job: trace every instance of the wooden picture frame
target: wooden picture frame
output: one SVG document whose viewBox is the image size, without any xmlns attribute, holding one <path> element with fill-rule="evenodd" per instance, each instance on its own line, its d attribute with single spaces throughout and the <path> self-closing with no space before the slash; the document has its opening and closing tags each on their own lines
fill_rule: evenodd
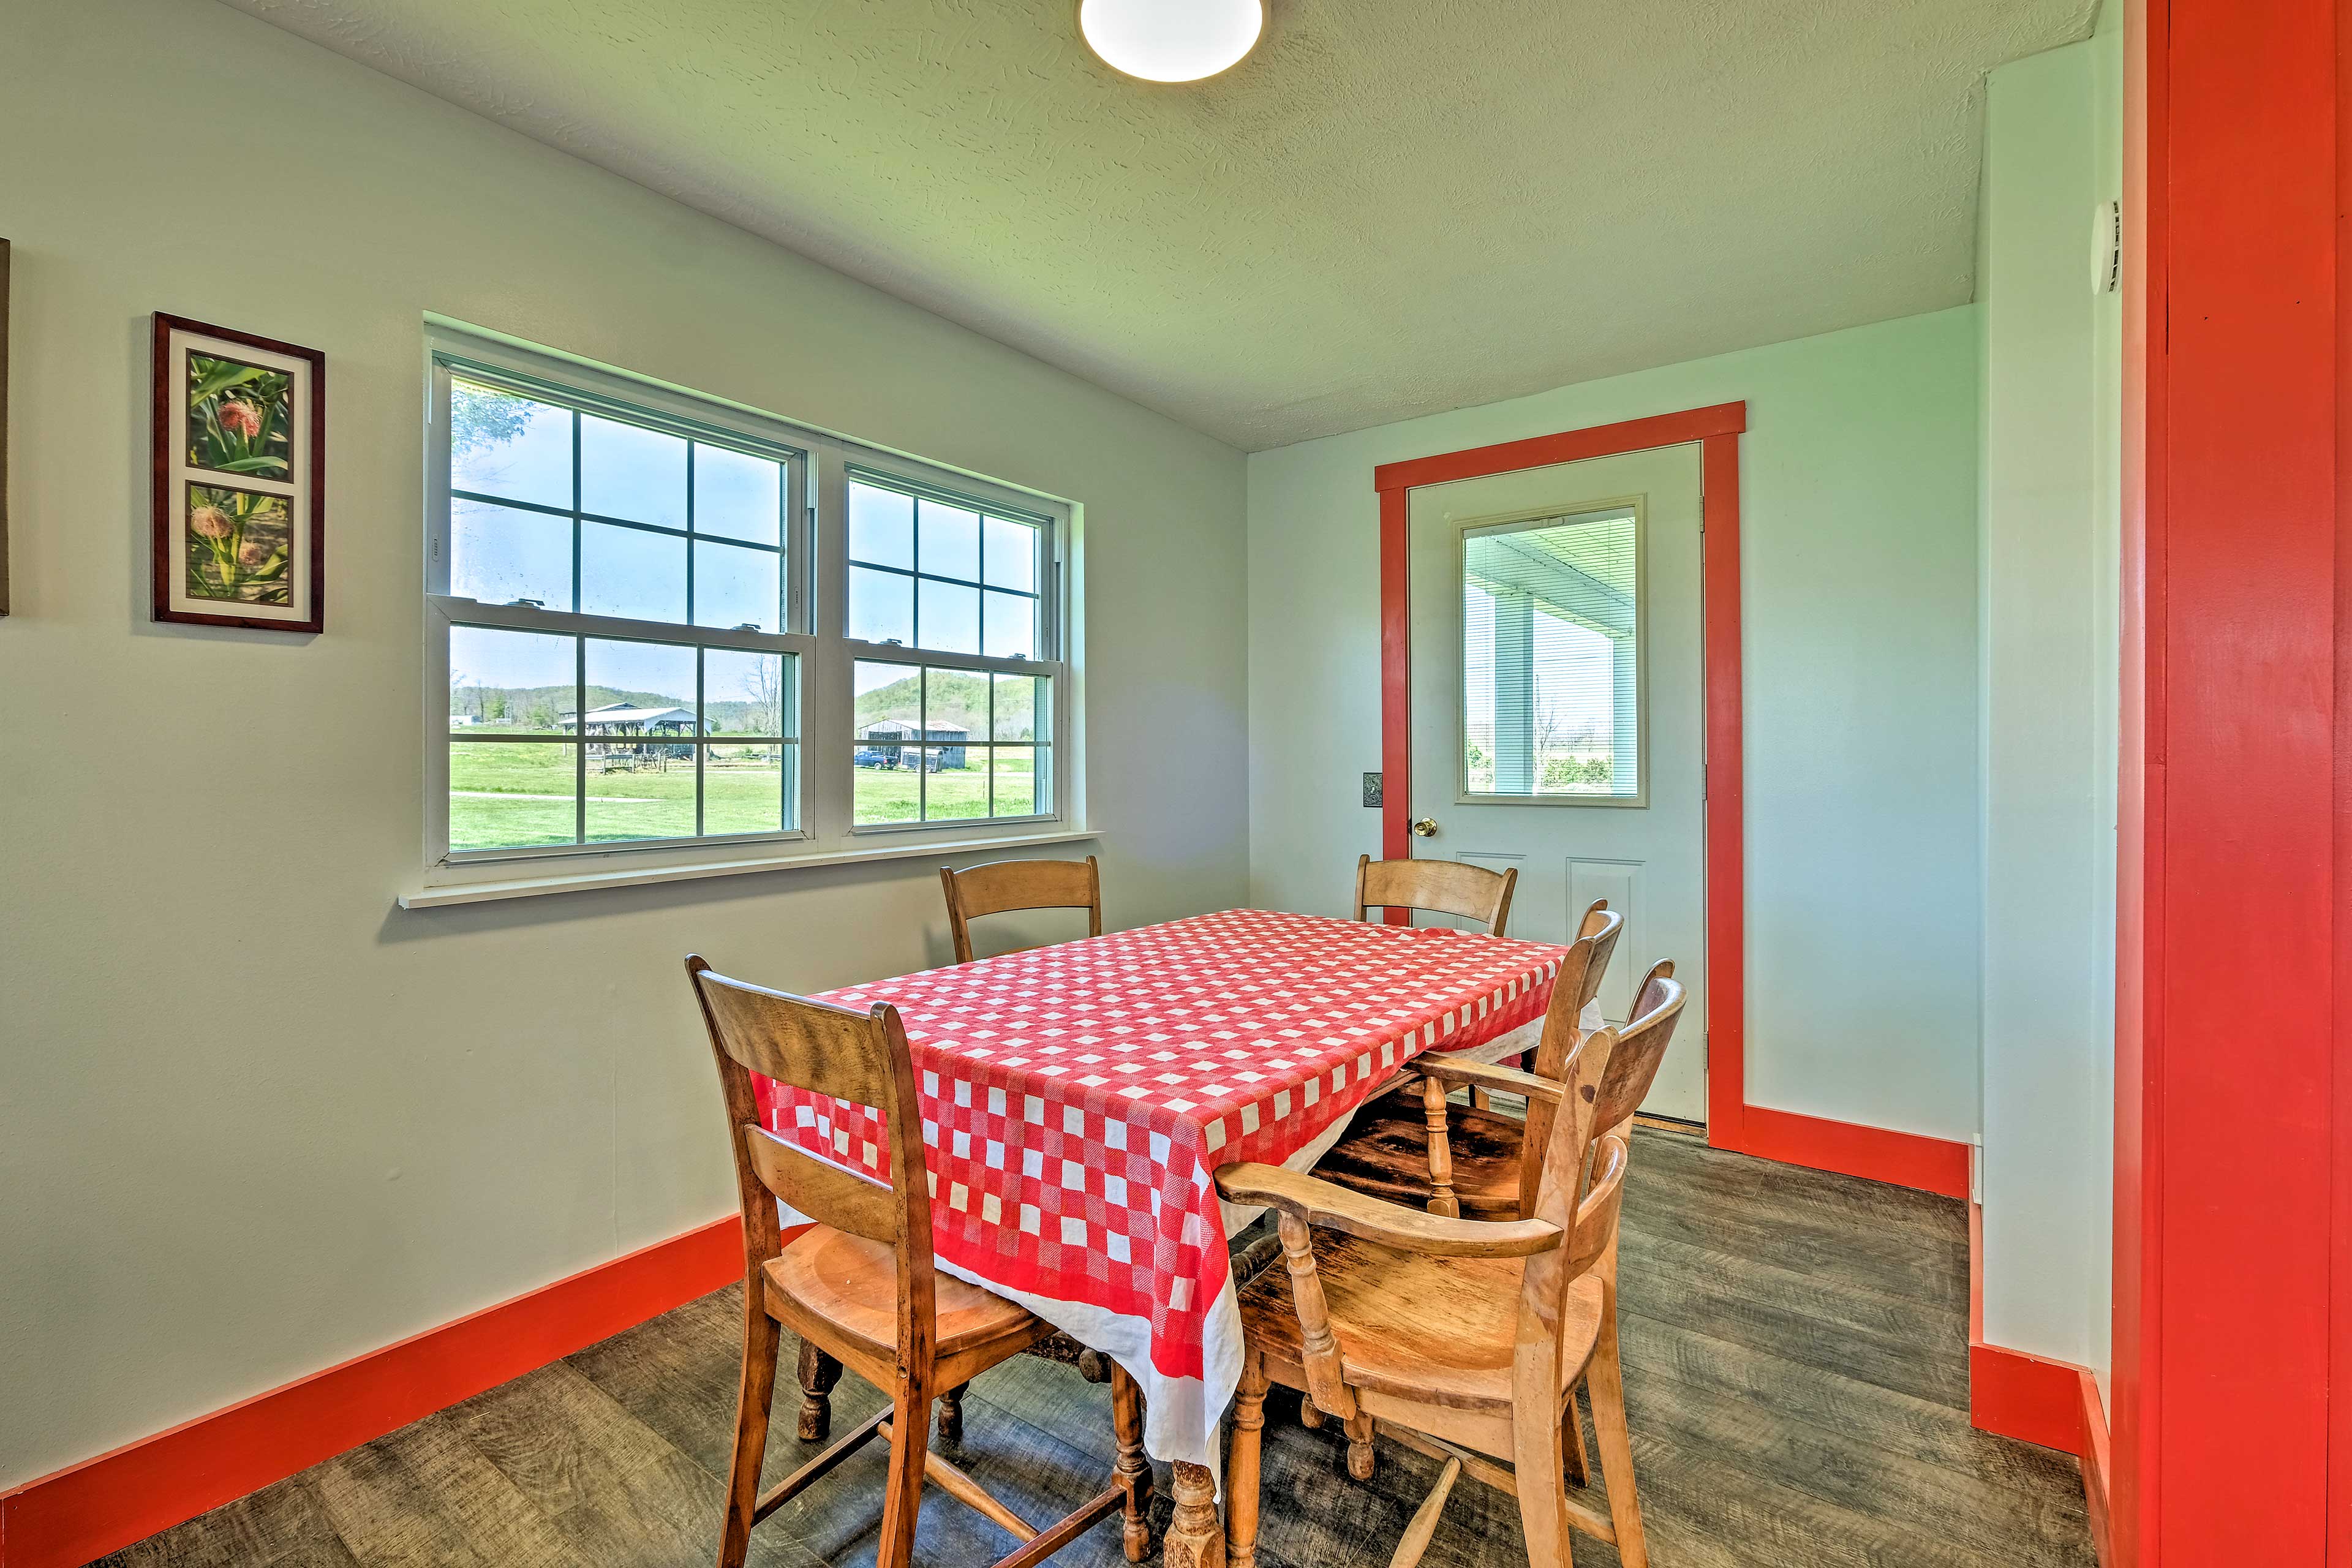
<svg viewBox="0 0 2352 1568">
<path fill-rule="evenodd" d="M 8 405 L 10 243 L 0 237 L 0 617 L 10 614 L 8 502 Z"/>
<path fill-rule="evenodd" d="M 153 317 L 152 495 L 153 620 L 317 634 L 324 625 L 325 367 L 321 352 L 160 312 Z"/>
</svg>

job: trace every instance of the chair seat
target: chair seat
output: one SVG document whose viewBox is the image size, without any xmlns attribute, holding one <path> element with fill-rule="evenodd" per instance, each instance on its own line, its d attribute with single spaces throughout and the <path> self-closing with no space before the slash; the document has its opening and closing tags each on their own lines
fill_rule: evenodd
<svg viewBox="0 0 2352 1568">
<path fill-rule="evenodd" d="M 898 1354 L 897 1256 L 888 1247 L 818 1225 L 788 1244 L 778 1258 L 763 1266 L 771 1309 L 780 1294 L 876 1355 L 894 1360 Z M 943 1363 L 1002 1340 L 1042 1337 L 1052 1330 L 1023 1307 L 941 1271 L 935 1280 L 936 1352 Z"/>
<path fill-rule="evenodd" d="M 1318 1272 L 1342 1361 L 1342 1381 L 1356 1389 L 1459 1410 L 1507 1413 L 1512 1405 L 1512 1362 L 1525 1259 L 1427 1257 L 1326 1231 L 1315 1237 Z M 1286 1268 L 1268 1268 L 1239 1296 L 1245 1337 L 1272 1359 L 1294 1366 L 1300 1364 L 1301 1333 Z M 1563 1392 L 1580 1375 L 1597 1341 L 1601 1319 L 1601 1280 L 1590 1273 L 1570 1287 L 1562 1366 Z"/>
<path fill-rule="evenodd" d="M 1317 1162 L 1314 1174 L 1361 1193 L 1416 1207 L 1424 1206 L 1432 1192 L 1425 1115 L 1417 1084 L 1371 1102 L 1361 1110 L 1346 1135 Z M 1511 1219 L 1519 1217 L 1521 1157 L 1525 1123 L 1515 1118 L 1455 1103 L 1448 1105 L 1448 1141 L 1454 1190 L 1464 1218 Z"/>
</svg>

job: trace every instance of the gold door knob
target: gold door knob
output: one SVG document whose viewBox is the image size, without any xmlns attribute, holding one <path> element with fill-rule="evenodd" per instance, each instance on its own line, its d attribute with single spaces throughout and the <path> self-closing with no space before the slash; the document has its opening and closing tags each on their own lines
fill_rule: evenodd
<svg viewBox="0 0 2352 1568">
<path fill-rule="evenodd" d="M 1415 836 L 1426 838 L 1433 837 L 1438 833 L 1438 825 L 1433 818 L 1424 817 L 1414 821 L 1411 825 L 1411 831 Z"/>
</svg>

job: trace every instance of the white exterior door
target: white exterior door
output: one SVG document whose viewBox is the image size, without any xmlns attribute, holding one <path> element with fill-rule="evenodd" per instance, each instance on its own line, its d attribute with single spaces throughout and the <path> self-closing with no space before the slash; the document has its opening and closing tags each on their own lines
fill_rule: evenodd
<svg viewBox="0 0 2352 1568">
<path fill-rule="evenodd" d="M 1705 1119 L 1705 877 L 1701 447 L 1690 444 L 1414 489 L 1409 493 L 1412 817 L 1436 833 L 1413 838 L 1414 854 L 1518 870 L 1509 934 L 1565 943 L 1589 903 L 1603 897 L 1628 920 L 1599 998 L 1606 1017 L 1623 1022 L 1638 979 L 1657 958 L 1673 958 L 1690 999 L 1645 1110 L 1694 1122 Z"/>
</svg>

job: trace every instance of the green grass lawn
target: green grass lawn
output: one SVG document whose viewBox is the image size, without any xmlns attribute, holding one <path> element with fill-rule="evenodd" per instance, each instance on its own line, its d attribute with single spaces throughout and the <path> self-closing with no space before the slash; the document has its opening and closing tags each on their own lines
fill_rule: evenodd
<svg viewBox="0 0 2352 1568">
<path fill-rule="evenodd" d="M 450 846 L 459 852 L 575 842 L 574 746 L 567 742 L 530 743 L 462 741 L 451 746 Z M 591 756 L 586 779 L 586 837 L 592 842 L 692 837 L 695 827 L 696 773 L 691 758 L 670 758 L 666 765 L 607 771 L 602 759 Z M 783 824 L 785 768 L 791 748 L 719 745 L 714 745 L 705 776 L 704 834 L 773 832 Z M 971 766 L 931 773 L 919 782 L 928 788 L 928 820 L 982 819 L 991 815 L 985 751 L 968 752 Z M 860 825 L 919 820 L 919 775 L 911 769 L 856 769 L 854 815 Z M 1034 811 L 1034 771 L 1025 749 L 996 756 L 994 816 L 1019 816 Z"/>
</svg>

